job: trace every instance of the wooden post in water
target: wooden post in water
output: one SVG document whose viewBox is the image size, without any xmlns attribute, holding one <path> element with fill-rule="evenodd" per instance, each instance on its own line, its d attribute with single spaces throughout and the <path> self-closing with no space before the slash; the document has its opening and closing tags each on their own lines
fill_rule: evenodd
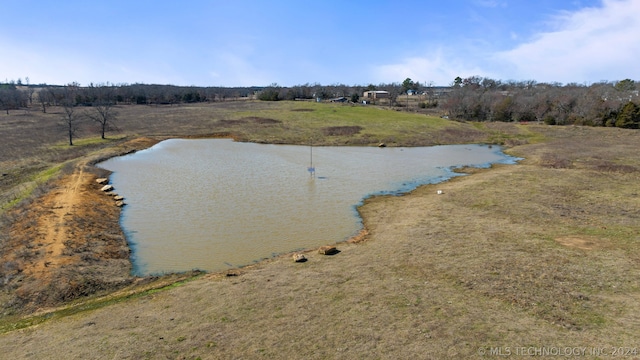
<svg viewBox="0 0 640 360">
<path fill-rule="evenodd" d="M 311 177 L 315 177 L 315 168 L 313 165 L 313 158 L 312 147 L 312 143 L 310 140 L 310 167 L 309 165 L 308 170 L 309 172 Z"/>
</svg>

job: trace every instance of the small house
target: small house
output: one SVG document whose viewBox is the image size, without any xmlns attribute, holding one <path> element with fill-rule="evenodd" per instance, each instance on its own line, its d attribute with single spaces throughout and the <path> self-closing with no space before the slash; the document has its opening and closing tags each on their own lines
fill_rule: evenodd
<svg viewBox="0 0 640 360">
<path fill-rule="evenodd" d="M 372 99 L 376 99 L 389 98 L 389 92 L 387 91 L 378 90 L 376 91 L 365 91 L 363 94 L 363 98 Z"/>
</svg>

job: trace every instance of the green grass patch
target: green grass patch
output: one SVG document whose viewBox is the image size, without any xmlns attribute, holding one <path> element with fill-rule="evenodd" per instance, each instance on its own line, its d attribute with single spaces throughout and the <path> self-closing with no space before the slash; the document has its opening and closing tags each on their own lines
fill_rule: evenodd
<svg viewBox="0 0 640 360">
<path fill-rule="evenodd" d="M 31 179 L 23 183 L 22 191 L 16 195 L 14 199 L 7 203 L 2 205 L 0 210 L 4 210 L 9 209 L 30 196 L 39 184 L 43 184 L 59 174 L 64 165 L 65 164 L 57 164 L 39 172 L 31 176 Z"/>
<path fill-rule="evenodd" d="M 14 193 L 14 198 L 0 206 L 0 213 L 10 209 L 31 196 L 39 185 L 45 183 L 59 174 L 64 165 L 65 164 L 57 164 L 34 174 L 28 180 L 23 182 L 19 192 Z"/>
<path fill-rule="evenodd" d="M 280 121 L 276 126 L 246 129 L 229 129 L 241 133 L 242 140 L 261 142 L 274 142 L 297 144 L 322 141 L 322 145 L 373 145 L 382 141 L 390 145 L 413 146 L 438 144 L 443 142 L 433 135 L 447 130 L 462 131 L 474 130 L 471 125 L 452 121 L 422 114 L 394 111 L 371 106 L 331 104 L 306 102 L 280 102 L 267 108 L 243 110 L 229 115 L 231 120 L 255 117 L 262 117 Z M 361 130 L 355 134 L 351 133 L 326 135 L 326 128 L 357 128 Z M 460 137 L 460 142 L 467 142 L 464 137 Z"/>
<path fill-rule="evenodd" d="M 382 128 L 409 129 L 416 128 L 438 130 L 446 127 L 452 122 L 436 117 L 429 117 L 418 114 L 386 110 L 370 106 L 309 103 L 283 102 L 279 107 L 265 111 L 246 111 L 243 116 L 263 116 L 280 120 L 290 124 L 294 123 L 318 129 L 328 126 L 362 126 L 372 130 L 382 131 Z M 309 111 L 299 111 L 305 109 Z"/>
<path fill-rule="evenodd" d="M 0 214 L 12 208 L 30 196 L 36 188 L 37 184 L 32 182 L 27 183 L 23 183 L 20 193 L 14 194 L 15 197 L 3 204 L 0 208 Z"/>
<path fill-rule="evenodd" d="M 472 122 L 471 124 L 474 128 L 487 134 L 487 142 L 489 143 L 503 145 L 515 145 L 539 143 L 543 142 L 547 139 L 542 133 L 532 131 L 530 126 L 520 124 L 496 122 Z"/>
<path fill-rule="evenodd" d="M 129 293 L 122 295 L 110 296 L 74 302 L 64 308 L 50 312 L 34 316 L 22 317 L 18 315 L 4 317 L 0 317 L 0 334 L 29 327 L 40 324 L 52 319 L 62 318 L 80 313 L 99 309 L 107 306 L 142 297 L 163 291 L 165 291 L 179 287 L 206 274 L 199 272 L 194 275 L 190 275 L 186 278 L 182 278 L 169 284 L 155 286 L 149 289 L 141 290 L 137 292 Z M 170 277 L 175 275 L 168 275 Z"/>
<path fill-rule="evenodd" d="M 107 137 L 105 140 L 100 137 L 93 137 L 81 138 L 73 139 L 73 147 L 83 147 L 96 145 L 109 144 L 121 140 L 127 136 L 123 135 L 115 136 Z M 54 149 L 62 149 L 70 147 L 67 139 L 66 141 L 61 141 L 56 143 L 51 146 Z"/>
<path fill-rule="evenodd" d="M 52 166 L 40 172 L 35 175 L 34 176 L 32 180 L 38 183 L 42 183 L 47 181 L 59 174 L 61 170 L 65 164 L 59 164 Z"/>
</svg>

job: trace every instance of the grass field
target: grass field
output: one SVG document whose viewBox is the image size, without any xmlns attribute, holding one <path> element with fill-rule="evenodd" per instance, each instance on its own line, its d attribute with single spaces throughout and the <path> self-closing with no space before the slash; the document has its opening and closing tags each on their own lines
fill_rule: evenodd
<svg viewBox="0 0 640 360">
<path fill-rule="evenodd" d="M 336 244 L 341 252 L 330 257 L 308 250 L 306 263 L 294 263 L 288 255 L 225 273 L 182 277 L 132 280 L 113 288 L 58 305 L 58 311 L 44 308 L 34 314 L 6 313 L 1 322 L 0 348 L 11 358 L 231 359 L 244 358 L 379 359 L 422 358 L 426 359 L 495 357 L 499 354 L 520 357 L 544 351 L 564 357 L 599 358 L 619 357 L 639 359 L 637 337 L 640 332 L 640 159 L 637 154 L 640 132 L 632 130 L 493 123 L 469 124 L 375 108 L 295 102 L 273 103 L 258 102 L 186 107 L 134 107 L 120 109 L 122 132 L 114 140 L 78 142 L 78 149 L 65 150 L 53 136 L 40 144 L 48 148 L 60 147 L 60 152 L 90 163 L 89 159 L 129 150 L 137 136 L 156 137 L 230 135 L 243 140 L 283 143 L 306 143 L 311 138 L 319 144 L 416 145 L 468 142 L 505 143 L 510 154 L 526 158 L 519 165 L 497 165 L 490 169 L 463 169 L 469 174 L 444 183 L 422 187 L 407 195 L 370 198 L 359 208 L 367 231 L 362 242 Z M 62 164 L 42 153 L 31 149 L 13 161 L 34 165 L 33 175 Z M 29 204 L 18 206 L 26 214 L 34 214 Z M 29 174 L 17 166 L 11 174 Z"/>
</svg>

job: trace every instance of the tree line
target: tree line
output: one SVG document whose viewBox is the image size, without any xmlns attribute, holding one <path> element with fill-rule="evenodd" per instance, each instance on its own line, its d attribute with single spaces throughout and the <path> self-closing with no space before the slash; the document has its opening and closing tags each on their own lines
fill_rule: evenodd
<svg viewBox="0 0 640 360">
<path fill-rule="evenodd" d="M 573 125 L 606 126 L 639 129 L 640 121 L 640 100 L 637 83 L 630 79 L 613 82 L 601 82 L 589 85 L 583 85 L 572 83 L 564 85 L 558 84 L 537 83 L 533 81 L 517 82 L 505 82 L 476 76 L 464 79 L 456 78 L 453 83 L 442 108 L 448 112 L 452 118 L 474 121 L 497 121 L 542 122 L 552 125 Z"/>
<path fill-rule="evenodd" d="M 345 96 L 355 103 L 363 92 L 369 90 L 387 90 L 390 107 L 405 107 L 403 100 L 408 93 L 418 94 L 420 108 L 435 107 L 450 118 L 469 121 L 537 122 L 553 125 L 580 125 L 631 128 L 640 129 L 640 100 L 638 83 L 630 79 L 609 82 L 603 81 L 589 85 L 573 83 L 566 84 L 554 83 L 539 83 L 535 81 L 504 81 L 478 76 L 464 78 L 456 77 L 448 87 L 437 87 L 430 84 L 415 82 L 408 78 L 401 83 L 359 86 L 331 85 L 333 86 L 305 85 L 290 87 L 283 87 L 273 84 L 260 93 L 260 100 L 287 100 L 312 98 L 327 99 Z"/>
<path fill-rule="evenodd" d="M 76 106 L 92 106 L 98 101 L 103 101 L 107 94 L 110 101 L 119 104 L 141 104 L 152 105 L 220 101 L 243 98 L 253 95 L 263 89 L 262 87 L 206 87 L 142 84 L 91 84 L 87 86 L 81 86 L 77 83 L 72 83 L 65 85 L 49 85 L 45 84 L 35 85 L 20 85 L 13 82 L 0 83 L 0 107 L 7 112 L 36 104 L 46 113 L 48 106 L 59 106 L 64 102 L 71 102 Z"/>
<path fill-rule="evenodd" d="M 435 86 L 431 83 L 415 82 L 409 78 L 397 83 L 360 86 L 353 86 L 341 84 L 323 85 L 316 83 L 287 87 L 274 84 L 264 87 L 206 87 L 142 84 L 90 84 L 86 87 L 74 82 L 63 86 L 42 84 L 36 85 L 25 84 L 20 81 L 0 83 L 0 106 L 8 115 L 11 110 L 36 106 L 45 114 L 49 106 L 61 106 L 64 110 L 64 123 L 68 132 L 70 146 L 80 120 L 89 118 L 99 124 L 103 139 L 106 131 L 114 129 L 117 115 L 114 107 L 120 104 L 167 105 L 185 103 L 222 101 L 252 98 L 267 101 L 345 98 L 354 103 L 358 103 L 363 92 L 370 90 L 385 90 L 388 95 L 386 104 L 393 107 L 408 107 L 409 92 L 417 95 L 419 107 L 432 107 L 452 119 L 470 121 L 539 122 L 551 125 L 578 125 L 640 128 L 640 87 L 635 80 L 604 81 L 588 85 L 582 84 L 539 83 L 535 81 L 504 81 L 478 76 L 465 78 L 456 77 L 449 86 Z M 82 106 L 88 110 L 79 111 Z"/>
<path fill-rule="evenodd" d="M 10 111 L 37 106 L 44 114 L 50 106 L 62 107 L 61 121 L 68 135 L 69 145 L 73 145 L 73 139 L 81 124 L 87 120 L 91 120 L 99 125 L 101 136 L 104 140 L 106 131 L 115 130 L 117 117 L 116 106 L 124 104 L 166 105 L 211 101 L 223 101 L 233 98 L 247 97 L 257 92 L 260 88 L 221 88 L 183 87 L 170 85 L 124 84 L 92 84 L 84 87 L 75 82 L 63 86 L 42 84 L 38 85 L 23 84 L 19 81 L 0 83 L 0 106 L 8 115 Z"/>
</svg>

